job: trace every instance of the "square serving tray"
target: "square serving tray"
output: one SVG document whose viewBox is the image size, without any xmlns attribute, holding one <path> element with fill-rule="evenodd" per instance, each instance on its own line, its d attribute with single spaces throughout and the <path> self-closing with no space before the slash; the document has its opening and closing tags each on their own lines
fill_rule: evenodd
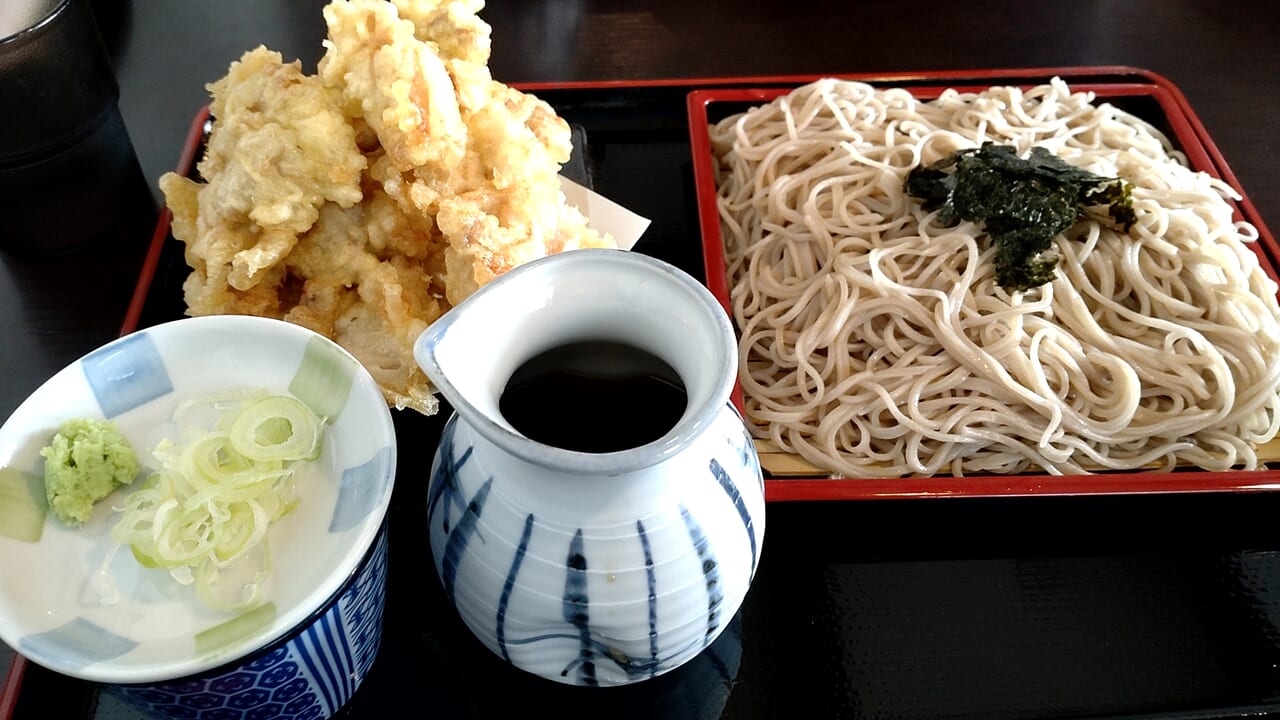
<svg viewBox="0 0 1280 720">
<path fill-rule="evenodd" d="M 1011 475 L 934 476 L 886 479 L 835 477 L 764 440 L 756 441 L 766 473 L 767 499 L 772 501 L 976 496 L 980 497 L 1250 491 L 1280 489 L 1280 472 L 1268 469 L 1217 472 L 1192 469 L 1156 473 L 1131 471 L 1069 476 L 1034 473 Z M 1276 281 L 1280 258 L 1279 247 L 1184 96 L 1169 80 L 1142 69 L 1099 78 L 1092 68 L 1050 68 L 1036 70 L 944 73 L 896 78 L 851 74 L 830 76 L 866 82 L 877 87 L 906 87 L 920 100 L 929 100 L 949 88 L 962 92 L 980 92 L 994 85 L 1017 85 L 1025 89 L 1060 76 L 1076 91 L 1091 91 L 1100 102 L 1108 102 L 1150 122 L 1166 134 L 1185 155 L 1191 167 L 1227 182 L 1242 196 L 1234 202 L 1237 218 L 1249 221 L 1259 230 L 1259 240 L 1251 245 L 1265 271 Z M 701 88 L 688 93 L 690 141 L 707 286 L 730 313 L 729 292 L 716 198 L 715 171 L 707 126 L 737 112 L 769 102 L 817 76 L 786 85 L 775 82 L 755 87 Z M 742 409 L 741 385 L 734 390 L 734 402 Z"/>
</svg>

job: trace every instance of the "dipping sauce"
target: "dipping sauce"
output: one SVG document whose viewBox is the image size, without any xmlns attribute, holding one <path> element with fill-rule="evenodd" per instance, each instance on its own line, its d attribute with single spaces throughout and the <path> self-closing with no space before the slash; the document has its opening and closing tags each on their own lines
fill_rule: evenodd
<svg viewBox="0 0 1280 720">
<path fill-rule="evenodd" d="M 578 452 L 605 453 L 630 449 L 657 440 L 673 428 L 687 408 L 687 393 L 679 374 L 667 363 L 651 353 L 629 345 L 610 341 L 582 341 L 554 347 L 529 359 L 512 374 L 499 400 L 499 411 L 517 431 L 540 443 Z"/>
</svg>

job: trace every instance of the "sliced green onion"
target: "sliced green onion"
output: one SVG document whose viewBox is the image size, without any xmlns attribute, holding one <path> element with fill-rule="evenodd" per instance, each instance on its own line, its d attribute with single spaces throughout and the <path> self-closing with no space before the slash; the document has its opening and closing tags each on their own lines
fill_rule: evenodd
<svg viewBox="0 0 1280 720">
<path fill-rule="evenodd" d="M 235 450 L 228 434 L 216 432 L 200 438 L 191 444 L 189 451 L 189 458 L 194 472 L 202 479 L 212 483 L 238 485 L 256 482 L 260 477 L 259 469 L 248 459 Z"/>
<path fill-rule="evenodd" d="M 155 568 L 160 566 L 158 564 L 154 559 L 142 553 L 137 546 L 131 544 L 130 548 L 133 556 L 138 563 L 144 567 L 149 568 Z"/>
<path fill-rule="evenodd" d="M 213 608 L 239 612 L 261 603 L 270 569 L 270 553 L 265 539 L 271 523 L 292 511 L 299 503 L 295 478 L 295 464 L 319 457 L 324 421 L 294 397 L 254 392 L 224 394 L 182 404 L 175 414 L 181 436 L 176 443 L 166 438 L 152 452 L 160 468 L 123 500 L 120 519 L 110 533 L 116 543 L 129 546 L 135 559 L 144 567 L 165 569 L 179 584 L 194 585 L 199 598 Z M 200 417 L 206 429 L 197 431 L 192 421 Z"/>
<path fill-rule="evenodd" d="M 313 459 L 319 456 L 321 435 L 321 420 L 304 404 L 289 396 L 272 396 L 254 402 L 243 409 L 232 422 L 229 435 L 231 445 L 246 458 L 258 461 Z"/>
<path fill-rule="evenodd" d="M 161 505 L 161 511 L 166 511 L 163 517 L 157 512 L 152 556 L 160 566 L 171 568 L 181 565 L 195 565 L 214 548 L 220 526 L 206 509 L 183 511 L 178 505 L 177 500 L 170 500 Z"/>
<path fill-rule="evenodd" d="M 234 504 L 231 508 L 228 520 L 224 528 L 225 532 L 219 538 L 213 550 L 213 564 L 224 566 L 244 556 L 247 551 L 261 542 L 271 521 L 270 517 L 257 502 L 249 501 Z"/>
</svg>

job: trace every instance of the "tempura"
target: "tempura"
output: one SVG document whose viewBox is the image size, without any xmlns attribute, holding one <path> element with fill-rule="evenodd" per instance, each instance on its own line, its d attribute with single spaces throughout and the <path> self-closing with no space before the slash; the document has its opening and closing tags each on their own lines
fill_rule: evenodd
<svg viewBox="0 0 1280 720">
<path fill-rule="evenodd" d="M 315 76 L 263 46 L 245 53 L 223 78 L 210 85 L 212 128 L 196 181 L 170 172 L 159 181 L 173 215 L 172 232 L 183 244 L 192 272 L 183 286 L 189 315 L 247 313 L 292 321 L 330 337 L 353 353 L 380 383 L 390 405 L 434 415 L 439 405 L 412 354 L 413 342 L 432 321 L 501 273 L 537 257 L 581 247 L 613 247 L 613 239 L 590 228 L 583 214 L 565 202 L 557 175 L 572 151 L 569 126 L 546 102 L 491 79 L 488 66 L 492 29 L 478 16 L 483 0 L 335 0 L 323 9 L 329 35 Z"/>
</svg>

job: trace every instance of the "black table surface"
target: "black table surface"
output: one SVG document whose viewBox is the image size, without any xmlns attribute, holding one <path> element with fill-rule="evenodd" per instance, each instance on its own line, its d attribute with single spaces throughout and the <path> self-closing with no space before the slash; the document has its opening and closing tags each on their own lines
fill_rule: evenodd
<svg viewBox="0 0 1280 720">
<path fill-rule="evenodd" d="M 774 654 L 730 653 L 717 712 L 729 717 L 1242 717 L 1280 708 L 1280 495 L 1260 493 L 772 504 L 770 508 L 768 583 L 743 608 L 732 640 L 763 644 Z M 481 15 L 493 26 L 492 75 L 510 83 L 555 83 L 757 76 L 1116 65 L 1144 68 L 1166 77 L 1184 93 L 1269 228 L 1280 228 L 1280 82 L 1279 5 L 1268 1 L 1216 3 L 1169 0 L 1049 2 L 821 2 L 510 0 L 491 2 Z M 42 258 L 0 257 L 0 417 L 7 417 L 30 392 L 61 367 L 120 332 L 160 201 L 156 179 L 177 164 L 193 116 L 207 101 L 205 86 L 245 51 L 262 43 L 312 70 L 323 50 L 322 0 L 93 0 L 120 85 L 120 107 L 150 195 L 111 235 L 72 253 Z M 93 688 L 30 666 L 19 695 L 16 718 L 101 715 Z M 436 671 L 446 659 L 425 653 L 419 661 L 381 672 L 379 691 Z M 345 711 L 348 716 L 381 717 L 384 709 L 368 700 Z M 840 659 L 819 669 L 802 661 L 813 654 Z M 481 704 L 466 707 L 467 716 L 488 717 Z M 483 682 L 458 680 L 474 692 Z"/>
</svg>

